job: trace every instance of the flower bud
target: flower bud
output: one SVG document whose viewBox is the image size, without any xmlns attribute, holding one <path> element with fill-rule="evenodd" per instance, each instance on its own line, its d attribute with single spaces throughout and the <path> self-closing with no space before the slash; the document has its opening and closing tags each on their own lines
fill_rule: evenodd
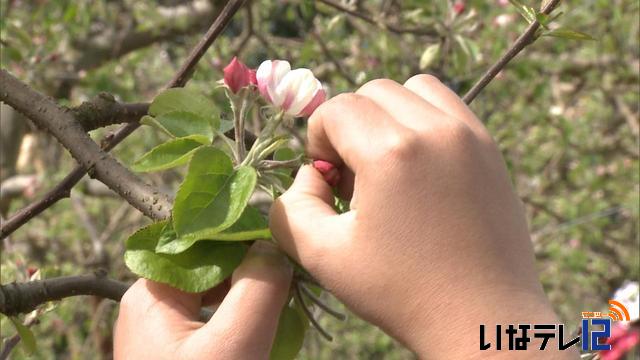
<svg viewBox="0 0 640 360">
<path fill-rule="evenodd" d="M 325 180 L 330 186 L 335 187 L 338 183 L 340 179 L 340 174 L 338 170 L 332 163 L 322 160 L 314 160 L 313 163 L 314 168 L 320 172 Z"/>
<path fill-rule="evenodd" d="M 236 58 L 238 57 L 234 57 L 230 63 L 223 69 L 224 77 L 224 82 L 229 88 L 233 93 L 237 93 L 240 89 L 247 86 L 256 84 L 255 71 L 250 69 L 243 63 Z"/>
<path fill-rule="evenodd" d="M 277 107 L 281 108 L 287 115 L 294 116 L 309 116 L 325 99 L 326 95 L 320 82 L 309 69 L 302 68 L 291 70 L 290 64 L 286 61 L 282 60 L 267 60 L 260 65 L 257 71 L 256 76 L 258 88 L 263 97 Z"/>
<path fill-rule="evenodd" d="M 456 15 L 459 15 L 465 11 L 466 6 L 465 2 L 461 1 L 457 1 L 453 6 L 453 10 Z"/>
</svg>

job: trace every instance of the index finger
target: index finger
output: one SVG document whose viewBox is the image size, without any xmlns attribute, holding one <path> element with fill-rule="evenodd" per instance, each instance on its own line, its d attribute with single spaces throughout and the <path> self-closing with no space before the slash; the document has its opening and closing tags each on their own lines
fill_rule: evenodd
<svg viewBox="0 0 640 360">
<path fill-rule="evenodd" d="M 398 123 L 383 109 L 369 98 L 351 93 L 345 93 L 337 96 L 329 100 L 316 109 L 308 121 L 308 142 L 307 151 L 309 156 L 315 159 L 325 160 L 337 165 L 345 164 L 356 173 L 365 166 L 369 164 L 386 149 L 398 142 L 408 130 Z"/>
</svg>

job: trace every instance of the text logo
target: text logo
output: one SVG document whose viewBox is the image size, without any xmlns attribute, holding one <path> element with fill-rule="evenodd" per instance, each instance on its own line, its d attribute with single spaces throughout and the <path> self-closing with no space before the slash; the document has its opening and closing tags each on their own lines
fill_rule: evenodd
<svg viewBox="0 0 640 360">
<path fill-rule="evenodd" d="M 630 321 L 630 316 L 628 311 L 625 306 L 621 303 L 617 301 L 613 300 L 609 300 L 609 312 L 608 316 L 614 321 Z"/>
</svg>

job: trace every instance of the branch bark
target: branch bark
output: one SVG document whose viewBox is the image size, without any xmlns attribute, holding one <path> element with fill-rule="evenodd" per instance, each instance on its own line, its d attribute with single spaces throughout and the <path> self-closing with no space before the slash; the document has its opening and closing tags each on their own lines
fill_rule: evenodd
<svg viewBox="0 0 640 360">
<path fill-rule="evenodd" d="M 129 284 L 108 278 L 105 271 L 98 271 L 89 275 L 65 276 L 21 283 L 12 283 L 0 285 L 0 312 L 8 317 L 31 312 L 44 303 L 61 300 L 69 297 L 86 295 L 101 297 L 119 302 L 130 286 Z M 202 308 L 199 315 L 199 320 L 205 322 L 209 320 L 213 313 L 210 309 Z"/>
<path fill-rule="evenodd" d="M 30 204 L 18 212 L 0 225 L 0 239 L 4 238 L 34 217 L 61 199 L 69 196 L 71 188 L 77 184 L 87 172 L 82 165 L 78 165 L 74 170 L 67 175 L 62 182 L 57 185 L 40 200 Z M 230 0 L 226 4 L 203 38 L 191 52 L 185 63 L 166 87 L 181 87 L 185 85 L 199 60 L 214 41 L 224 29 L 234 15 L 242 5 L 245 0 Z M 116 131 L 106 136 L 101 143 L 102 150 L 106 153 L 112 149 L 141 125 L 137 121 L 122 126 Z"/>
<path fill-rule="evenodd" d="M 463 100 L 466 104 L 470 104 L 477 96 L 495 77 L 507 64 L 527 46 L 534 42 L 536 39 L 536 32 L 539 28 L 541 24 L 537 21 L 533 21 L 527 28 L 523 34 L 519 36 L 509 49 L 499 58 L 497 62 L 488 69 L 485 73 L 472 87 L 464 96 Z M 543 6 L 541 10 L 542 13 L 548 15 L 558 6 L 561 0 L 548 0 Z"/>
<path fill-rule="evenodd" d="M 0 99 L 32 120 L 36 125 L 52 134 L 71 154 L 82 167 L 118 194 L 133 206 L 149 217 L 159 220 L 168 217 L 170 213 L 171 203 L 169 197 L 144 182 L 116 160 L 100 148 L 88 135 L 69 110 L 58 106 L 54 100 L 34 90 L 4 70 L 0 70 Z"/>
<path fill-rule="evenodd" d="M 11 283 L 0 286 L 0 312 L 7 316 L 13 316 L 19 314 L 31 312 L 38 306 L 49 301 L 54 301 L 73 296 L 84 295 L 92 295 L 119 301 L 128 288 L 128 284 L 117 281 L 107 278 L 105 273 L 96 272 L 95 274 L 87 275 L 60 277 L 22 283 Z"/>
<path fill-rule="evenodd" d="M 83 102 L 80 106 L 72 109 L 73 115 L 85 131 L 89 131 L 114 124 L 136 122 L 143 116 L 147 114 L 150 103 L 118 103 L 111 94 L 105 93 L 101 93 L 90 101 Z"/>
</svg>

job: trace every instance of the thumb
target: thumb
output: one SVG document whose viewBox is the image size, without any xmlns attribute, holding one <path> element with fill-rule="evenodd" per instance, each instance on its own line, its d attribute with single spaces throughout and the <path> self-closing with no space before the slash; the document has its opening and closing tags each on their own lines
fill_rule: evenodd
<svg viewBox="0 0 640 360">
<path fill-rule="evenodd" d="M 294 181 L 289 190 L 277 199 L 272 206 L 270 212 L 270 226 L 272 234 L 282 249 L 286 252 L 295 260 L 313 273 L 318 258 L 321 254 L 321 247 L 326 248 L 328 241 L 337 239 L 335 223 L 339 217 L 333 207 L 334 200 L 331 189 L 324 179 L 322 174 L 310 165 L 305 165 L 300 168 Z"/>
<path fill-rule="evenodd" d="M 210 352 L 214 359 L 224 354 L 223 358 L 238 359 L 251 359 L 266 358 L 270 351 L 277 329 L 280 314 L 288 299 L 292 273 L 292 269 L 287 259 L 273 243 L 258 240 L 252 245 L 242 263 L 233 273 L 231 288 L 211 319 L 195 335 L 200 338 L 198 342 L 205 352 Z M 220 342 L 212 341 L 215 339 L 221 340 Z"/>
</svg>

